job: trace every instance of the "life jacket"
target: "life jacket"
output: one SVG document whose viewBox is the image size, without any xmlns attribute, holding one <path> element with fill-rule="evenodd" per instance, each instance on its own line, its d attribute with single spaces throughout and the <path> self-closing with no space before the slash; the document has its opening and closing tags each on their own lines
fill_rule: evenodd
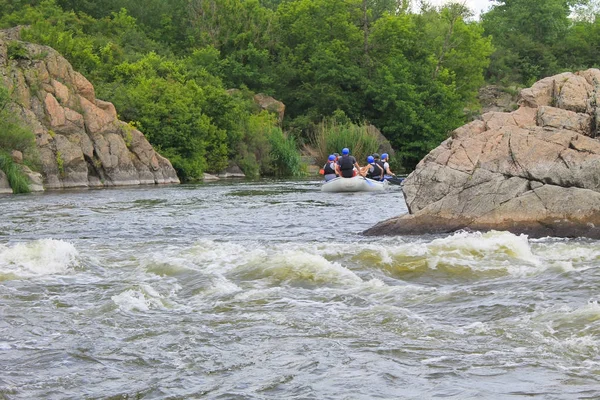
<svg viewBox="0 0 600 400">
<path fill-rule="evenodd" d="M 333 162 L 327 162 L 329 163 L 325 164 L 324 169 L 323 167 L 324 173 L 325 175 L 330 174 L 334 174 L 336 173 L 334 168 L 332 166 Z"/>
<path fill-rule="evenodd" d="M 375 163 L 384 171 L 385 171 L 385 167 L 384 162 L 380 160 L 376 160 Z"/>
<path fill-rule="evenodd" d="M 370 163 L 370 164 L 373 168 L 372 172 L 371 170 L 367 171 L 366 177 L 371 179 L 380 180 L 382 176 L 383 168 L 379 166 L 376 162 L 372 162 L 374 163 Z"/>
<path fill-rule="evenodd" d="M 341 172 L 342 177 L 349 178 L 353 177 L 354 175 L 353 171 L 354 165 L 353 157 L 352 157 L 348 155 L 343 155 L 339 158 L 338 162 Z"/>
</svg>

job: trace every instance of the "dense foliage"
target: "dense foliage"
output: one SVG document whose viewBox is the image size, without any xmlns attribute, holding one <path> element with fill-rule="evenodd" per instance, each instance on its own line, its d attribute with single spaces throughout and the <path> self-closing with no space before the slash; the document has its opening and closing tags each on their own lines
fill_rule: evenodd
<svg viewBox="0 0 600 400">
<path fill-rule="evenodd" d="M 489 81 L 510 84 L 515 82 L 528 86 L 541 78 L 567 70 L 577 70 L 600 66 L 597 49 L 600 45 L 599 26 L 600 20 L 596 20 L 598 0 L 497 0 L 495 6 L 482 16 L 482 25 L 486 34 L 492 37 L 497 50 L 492 56 L 488 76 Z"/>
<path fill-rule="evenodd" d="M 595 18 L 595 0 L 499 0 L 476 22 L 469 9 L 458 3 L 435 8 L 422 1 L 417 13 L 409 0 L 149 0 L 142 2 L 131 0 L 0 0 L 0 24 L 5 27 L 28 23 L 26 39 L 50 45 L 65 56 L 94 83 L 98 97 L 114 102 L 121 118 L 139 127 L 156 147 L 173 161 L 182 179 L 195 179 L 205 171 L 219 171 L 232 159 L 250 175 L 299 174 L 297 145 L 307 143 L 324 125 L 320 123 L 333 115 L 345 115 L 356 129 L 366 123 L 375 125 L 389 139 L 406 169 L 412 168 L 421 158 L 478 109 L 477 91 L 486 82 L 524 85 L 560 70 L 597 66 L 600 28 Z M 287 106 L 283 127 L 269 114 L 259 112 L 251 97 L 258 92 L 276 97 Z"/>
</svg>

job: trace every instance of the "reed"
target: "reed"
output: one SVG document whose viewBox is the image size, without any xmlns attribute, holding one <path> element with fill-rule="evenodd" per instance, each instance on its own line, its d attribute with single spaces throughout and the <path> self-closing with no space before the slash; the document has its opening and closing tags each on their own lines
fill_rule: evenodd
<svg viewBox="0 0 600 400">
<path fill-rule="evenodd" d="M 320 166 L 326 162 L 329 155 L 335 153 L 341 153 L 342 148 L 349 148 L 351 153 L 361 165 L 364 164 L 367 156 L 376 152 L 379 146 L 378 139 L 368 128 L 367 124 L 358 125 L 350 123 L 341 124 L 333 120 L 325 120 L 316 126 L 312 139 L 312 144 L 317 151 L 316 161 Z"/>
<path fill-rule="evenodd" d="M 6 175 L 9 183 L 12 189 L 14 194 L 25 193 L 30 193 L 29 180 L 27 176 L 23 173 L 19 166 L 14 163 L 10 155 L 5 153 L 0 153 L 0 168 Z"/>
<path fill-rule="evenodd" d="M 288 176 L 298 177 L 306 175 L 306 167 L 302 162 L 300 153 L 296 142 L 293 137 L 287 136 L 282 132 L 280 128 L 274 127 L 269 134 L 269 142 L 271 146 L 270 155 L 270 165 L 272 174 L 279 177 Z"/>
</svg>

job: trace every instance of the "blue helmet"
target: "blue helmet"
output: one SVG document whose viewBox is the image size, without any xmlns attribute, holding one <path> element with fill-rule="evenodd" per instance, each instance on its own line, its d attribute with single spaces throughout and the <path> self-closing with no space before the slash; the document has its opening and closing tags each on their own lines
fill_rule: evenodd
<svg viewBox="0 0 600 400">
<path fill-rule="evenodd" d="M 388 155 L 387 153 L 383 153 L 381 156 L 382 161 L 383 160 L 388 159 Z"/>
<path fill-rule="evenodd" d="M 342 150 L 342 154 L 345 155 L 349 154 L 349 149 L 347 148 L 343 148 Z"/>
<path fill-rule="evenodd" d="M 369 163 L 373 163 L 374 161 L 374 160 L 373 156 L 368 156 L 367 158 L 367 162 Z"/>
<path fill-rule="evenodd" d="M 334 156 L 336 155 L 331 154 L 333 155 L 329 155 L 328 160 L 330 161 L 334 161 L 336 157 Z"/>
</svg>

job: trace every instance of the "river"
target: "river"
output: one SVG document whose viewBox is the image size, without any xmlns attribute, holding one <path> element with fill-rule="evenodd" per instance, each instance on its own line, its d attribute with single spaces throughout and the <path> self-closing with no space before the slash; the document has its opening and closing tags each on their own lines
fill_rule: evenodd
<svg viewBox="0 0 600 400">
<path fill-rule="evenodd" d="M 55 192 L 0 197 L 0 399 L 520 399 L 600 399 L 600 241 L 550 238 L 534 240 L 505 232 L 460 232 L 450 235 L 378 238 L 361 236 L 360 232 L 379 221 L 407 212 L 399 186 L 385 193 L 323 194 L 318 181 L 262 181 Z"/>
</svg>

